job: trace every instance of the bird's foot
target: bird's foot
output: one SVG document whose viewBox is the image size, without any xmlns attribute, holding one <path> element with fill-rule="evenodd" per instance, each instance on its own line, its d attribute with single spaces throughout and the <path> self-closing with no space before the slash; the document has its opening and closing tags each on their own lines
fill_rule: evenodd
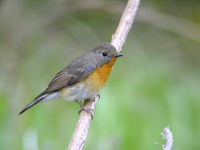
<svg viewBox="0 0 200 150">
<path fill-rule="evenodd" d="M 87 108 L 81 104 L 78 100 L 74 100 L 82 107 L 81 111 L 80 109 L 78 113 L 80 116 L 80 112 L 83 110 L 90 114 L 93 120 L 93 115 L 91 111 L 95 111 L 93 109 Z"/>
<path fill-rule="evenodd" d="M 83 110 L 90 114 L 92 118 L 93 121 L 93 115 L 91 111 L 95 111 L 94 110 L 89 108 L 83 107 L 85 108 L 82 107 L 81 111 L 80 109 L 78 113 L 80 116 L 80 112 Z"/>
</svg>

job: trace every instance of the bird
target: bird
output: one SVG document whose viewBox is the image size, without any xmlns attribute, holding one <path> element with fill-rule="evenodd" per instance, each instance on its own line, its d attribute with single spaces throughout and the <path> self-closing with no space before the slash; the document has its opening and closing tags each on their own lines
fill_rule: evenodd
<svg viewBox="0 0 200 150">
<path fill-rule="evenodd" d="M 91 114 L 90 109 L 82 105 L 80 101 L 90 99 L 95 96 L 99 94 L 99 93 L 105 85 L 107 81 L 110 74 L 112 68 L 117 58 L 123 56 L 123 54 L 118 53 L 115 47 L 111 43 L 101 42 L 93 49 L 70 62 L 66 67 L 56 74 L 49 84 L 48 87 L 23 109 L 19 114 L 20 115 L 35 105 L 39 103 L 58 98 L 63 98 L 67 101 L 76 101 L 82 108 L 82 109 Z"/>
</svg>

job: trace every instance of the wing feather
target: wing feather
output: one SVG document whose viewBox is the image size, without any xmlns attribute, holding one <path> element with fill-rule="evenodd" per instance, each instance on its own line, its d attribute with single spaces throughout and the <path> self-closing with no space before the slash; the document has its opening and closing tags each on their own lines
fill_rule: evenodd
<svg viewBox="0 0 200 150">
<path fill-rule="evenodd" d="M 79 66 L 79 67 L 73 70 L 64 68 L 62 71 L 60 71 L 50 83 L 48 87 L 43 93 L 44 94 L 46 94 L 52 92 L 58 91 L 63 88 L 74 84 L 84 79 L 89 76 L 89 75 L 95 71 L 96 67 L 96 65 L 89 63 L 86 64 L 82 66 Z"/>
</svg>

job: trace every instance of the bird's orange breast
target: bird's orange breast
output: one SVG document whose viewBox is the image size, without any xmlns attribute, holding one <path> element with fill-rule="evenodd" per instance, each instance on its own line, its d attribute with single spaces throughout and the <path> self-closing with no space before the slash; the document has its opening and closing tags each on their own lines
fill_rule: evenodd
<svg viewBox="0 0 200 150">
<path fill-rule="evenodd" d="M 97 77 L 94 77 L 98 80 L 95 82 L 100 82 L 98 83 L 105 85 L 110 74 L 112 67 L 114 64 L 116 60 L 116 59 L 114 56 L 109 63 L 103 65 L 102 67 L 98 66 L 96 70 L 94 75 Z"/>
<path fill-rule="evenodd" d="M 87 80 L 86 82 L 88 81 L 90 85 L 89 85 L 91 89 L 92 90 L 100 92 L 103 87 L 106 83 L 111 71 L 112 67 L 114 64 L 117 58 L 113 57 L 109 63 L 103 65 L 102 67 L 98 66 L 96 70 L 89 76 L 85 79 Z"/>
</svg>

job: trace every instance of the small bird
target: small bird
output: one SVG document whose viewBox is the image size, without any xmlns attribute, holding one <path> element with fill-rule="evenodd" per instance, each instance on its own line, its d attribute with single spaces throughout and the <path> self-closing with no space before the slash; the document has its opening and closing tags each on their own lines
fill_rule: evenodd
<svg viewBox="0 0 200 150">
<path fill-rule="evenodd" d="M 76 101 L 82 108 L 82 109 L 91 114 L 90 109 L 82 105 L 79 101 L 82 100 L 89 99 L 99 94 L 99 93 L 106 83 L 109 76 L 112 68 L 117 58 L 123 56 L 123 54 L 119 54 L 114 46 L 109 43 L 104 42 L 99 44 L 93 49 L 87 53 L 77 58 L 68 64 L 64 69 L 57 73 L 55 77 L 51 81 L 48 86 L 46 90 L 39 95 L 20 112 L 19 111 L 19 115 L 38 103 L 62 97 L 68 101 Z"/>
</svg>

